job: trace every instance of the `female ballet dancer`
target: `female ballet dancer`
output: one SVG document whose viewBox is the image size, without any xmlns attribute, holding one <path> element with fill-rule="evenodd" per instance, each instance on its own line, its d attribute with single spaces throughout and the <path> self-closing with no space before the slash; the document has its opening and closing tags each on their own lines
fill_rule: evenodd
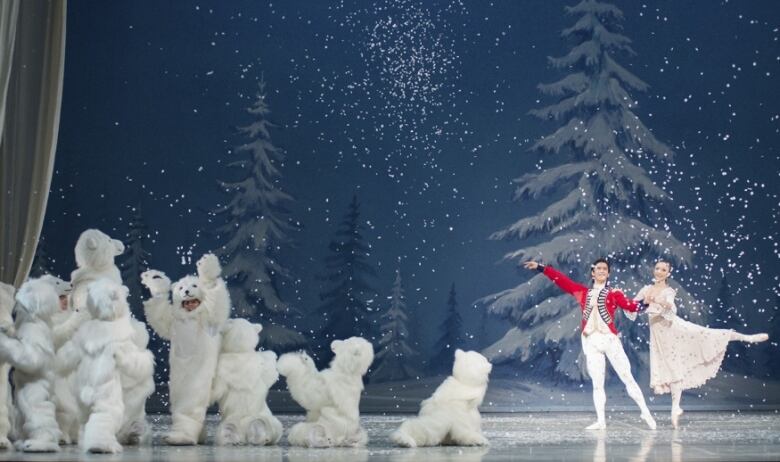
<svg viewBox="0 0 780 462">
<path fill-rule="evenodd" d="M 766 341 L 769 337 L 764 333 L 747 335 L 728 329 L 713 329 L 694 324 L 676 316 L 675 290 L 666 283 L 672 269 L 670 263 L 659 259 L 653 269 L 654 283 L 643 287 L 635 297 L 650 305 L 646 311 L 649 317 L 650 333 L 650 385 L 656 394 L 672 393 L 671 421 L 674 428 L 678 427 L 679 418 L 683 411 L 680 405 L 682 390 L 697 388 L 716 375 L 724 358 L 728 343 L 732 341 L 755 343 Z"/>
</svg>

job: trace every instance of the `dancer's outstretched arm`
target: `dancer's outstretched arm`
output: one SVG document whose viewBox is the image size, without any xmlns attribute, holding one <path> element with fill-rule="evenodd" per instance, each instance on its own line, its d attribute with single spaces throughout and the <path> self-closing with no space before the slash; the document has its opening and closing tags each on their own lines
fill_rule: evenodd
<svg viewBox="0 0 780 462">
<path fill-rule="evenodd" d="M 613 290 L 610 295 L 613 297 L 617 306 L 622 309 L 629 312 L 638 312 L 642 311 L 647 307 L 641 301 L 630 299 L 620 290 Z"/>
<path fill-rule="evenodd" d="M 524 264 L 525 268 L 541 272 L 556 284 L 561 290 L 578 298 L 583 292 L 587 293 L 587 287 L 571 280 L 567 276 L 548 265 L 543 265 L 533 261 L 529 261 Z"/>
</svg>

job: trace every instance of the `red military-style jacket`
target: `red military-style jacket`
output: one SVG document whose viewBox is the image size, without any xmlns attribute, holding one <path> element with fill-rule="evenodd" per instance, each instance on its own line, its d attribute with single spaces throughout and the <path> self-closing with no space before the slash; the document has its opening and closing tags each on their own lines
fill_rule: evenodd
<svg viewBox="0 0 780 462">
<path fill-rule="evenodd" d="M 615 334 L 619 333 L 614 323 L 614 314 L 617 308 L 632 312 L 637 312 L 643 310 L 643 306 L 640 302 L 627 298 L 619 289 L 612 289 L 607 286 L 601 292 L 598 296 L 597 305 L 598 313 L 610 329 Z M 553 281 L 559 288 L 573 296 L 580 303 L 582 314 L 581 328 L 584 330 L 591 311 L 588 301 L 589 288 L 573 281 L 563 274 L 550 266 L 544 266 L 543 274 Z"/>
</svg>

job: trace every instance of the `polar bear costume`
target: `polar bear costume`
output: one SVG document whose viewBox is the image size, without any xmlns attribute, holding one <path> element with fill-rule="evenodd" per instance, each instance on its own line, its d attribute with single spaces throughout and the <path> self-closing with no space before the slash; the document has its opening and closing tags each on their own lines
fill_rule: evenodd
<svg viewBox="0 0 780 462">
<path fill-rule="evenodd" d="M 281 437 L 283 429 L 281 422 L 273 416 L 266 403 L 268 390 L 280 378 L 276 368 L 276 354 L 271 351 L 255 351 L 262 328 L 261 324 L 253 324 L 244 319 L 232 319 L 227 321 L 223 330 L 221 349 L 212 391 L 212 399 L 219 403 L 221 418 L 216 437 L 217 445 L 235 445 L 240 444 L 261 445 L 276 444 Z"/>
<path fill-rule="evenodd" d="M 16 295 L 16 338 L 8 337 L 4 332 L 0 334 L 0 360 L 11 364 L 14 368 L 13 378 L 15 399 L 19 412 L 17 449 L 27 452 L 58 452 L 60 432 L 55 417 L 55 407 L 51 392 L 53 376 L 54 352 L 51 329 L 51 317 L 59 308 L 59 298 L 54 288 L 47 282 L 35 279 L 24 283 Z"/>
<path fill-rule="evenodd" d="M 83 323 L 92 318 L 86 305 L 88 287 L 91 282 L 99 280 L 107 280 L 119 285 L 122 285 L 121 274 L 115 263 L 115 257 L 124 253 L 124 245 L 119 241 L 96 229 L 88 229 L 81 233 L 74 249 L 77 268 L 71 274 L 70 307 L 66 314 L 62 313 L 57 315 L 53 324 L 56 351 L 71 338 Z M 80 428 L 78 399 L 73 393 L 75 379 L 72 374 L 57 376 L 54 383 L 55 402 L 57 406 L 57 420 L 62 431 L 62 442 L 68 444 L 78 442 Z"/>
<path fill-rule="evenodd" d="M 10 364 L 4 362 L 0 362 L 0 449 L 6 449 L 10 448 L 10 442 L 8 438 L 13 429 L 12 418 L 15 414 L 9 381 Z M 15 292 L 15 288 L 11 285 L 0 282 L 0 331 L 6 332 L 10 335 L 14 335 L 15 330 L 13 324 L 12 312 L 15 302 L 14 298 Z"/>
<path fill-rule="evenodd" d="M 361 337 L 352 337 L 346 340 L 336 340 L 331 343 L 331 349 L 335 354 L 329 368 L 317 373 L 309 356 L 304 353 L 287 353 L 279 359 L 277 367 L 280 374 L 286 377 L 288 386 L 292 396 L 307 412 L 307 420 L 293 426 L 288 436 L 289 445 L 308 447 L 329 447 L 342 446 L 361 447 L 366 445 L 368 437 L 364 429 L 360 426 L 359 411 L 360 394 L 364 388 L 362 378 L 373 361 L 374 353 L 372 344 Z"/>
<path fill-rule="evenodd" d="M 103 279 L 89 284 L 87 294 L 87 307 L 93 319 L 84 322 L 73 337 L 57 353 L 58 368 L 63 372 L 76 369 L 73 393 L 77 396 L 80 412 L 79 446 L 86 452 L 103 453 L 117 453 L 123 450 L 116 437 L 123 423 L 124 405 L 117 357 L 127 352 L 137 349 L 133 341 L 134 330 L 131 324 L 127 300 L 128 288 Z"/>
<path fill-rule="evenodd" d="M 207 407 L 213 401 L 210 396 L 220 348 L 221 330 L 230 313 L 230 297 L 225 283 L 220 277 L 221 267 L 216 256 L 207 253 L 197 263 L 198 277 L 186 276 L 174 284 L 172 292 L 172 304 L 169 300 L 171 281 L 161 272 L 153 270 L 142 273 L 142 282 L 150 291 L 152 297 L 143 303 L 146 317 L 151 326 L 160 337 L 170 341 L 169 363 L 170 367 L 169 394 L 172 418 L 172 428 L 165 438 L 166 443 L 173 445 L 194 445 L 205 440 L 205 428 L 204 424 Z"/>
<path fill-rule="evenodd" d="M 145 324 L 131 317 L 131 325 L 133 329 L 132 343 L 134 348 L 118 351 L 116 355 L 117 366 L 120 372 L 123 400 L 125 408 L 123 422 L 117 436 L 120 444 L 131 445 L 145 444 L 150 441 L 151 429 L 146 419 L 145 407 L 147 399 L 155 392 L 154 373 L 155 362 L 153 353 L 147 349 L 149 341 L 149 335 Z"/>
<path fill-rule="evenodd" d="M 485 357 L 474 351 L 465 352 L 459 349 L 455 353 L 455 359 L 452 376 L 448 377 L 436 390 L 431 397 L 422 402 L 419 416 L 404 421 L 398 430 L 391 435 L 391 440 L 401 446 L 408 447 L 444 445 L 483 446 L 489 444 L 481 430 L 481 418 L 478 407 L 484 399 L 492 366 Z"/>
<path fill-rule="evenodd" d="M 88 286 L 91 282 L 101 279 L 107 279 L 118 284 L 122 283 L 120 271 L 114 261 L 115 257 L 122 254 L 125 248 L 122 242 L 112 238 L 97 229 L 88 229 L 81 234 L 77 241 L 75 249 L 75 257 L 78 268 L 71 273 L 71 283 L 73 288 L 71 296 L 74 308 L 78 311 L 86 308 Z"/>
<path fill-rule="evenodd" d="M 223 329 L 221 349 L 212 391 L 212 398 L 219 403 L 221 418 L 217 431 L 216 442 L 220 445 L 236 445 L 240 444 L 261 445 L 276 444 L 281 437 L 283 430 L 281 422 L 273 416 L 266 403 L 268 390 L 280 378 L 276 368 L 276 354 L 271 351 L 255 351 L 262 328 L 261 324 L 253 324 L 244 319 L 229 319 Z"/>
</svg>

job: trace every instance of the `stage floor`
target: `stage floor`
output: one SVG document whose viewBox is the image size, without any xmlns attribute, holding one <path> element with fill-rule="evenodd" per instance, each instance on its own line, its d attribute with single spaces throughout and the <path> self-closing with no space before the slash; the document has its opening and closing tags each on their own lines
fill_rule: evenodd
<svg viewBox="0 0 780 462">
<path fill-rule="evenodd" d="M 672 431 L 668 414 L 654 413 L 659 425 L 656 431 L 647 430 L 636 412 L 611 412 L 607 431 L 584 431 L 584 427 L 592 422 L 594 415 L 590 413 L 541 412 L 537 413 L 484 415 L 484 430 L 491 443 L 489 448 L 468 448 L 460 447 L 405 449 L 393 447 L 388 437 L 406 415 L 365 415 L 362 420 L 370 435 L 369 447 L 362 449 L 301 449 L 288 447 L 285 442 L 280 447 L 246 448 L 220 448 L 212 446 L 186 447 L 158 446 L 161 433 L 170 425 L 168 416 L 153 416 L 156 446 L 143 448 L 128 447 L 118 456 L 84 455 L 74 447 L 63 448 L 60 453 L 31 455 L 13 452 L 0 452 L 0 460 L 58 461 L 62 460 L 117 461 L 155 460 L 184 462 L 205 461 L 322 461 L 345 462 L 374 460 L 383 461 L 461 461 L 465 462 L 517 460 L 550 461 L 569 461 L 573 460 L 600 461 L 624 460 L 637 461 L 749 461 L 780 460 L 780 412 L 739 413 L 723 412 L 687 412 L 683 415 L 681 429 Z M 303 418 L 299 415 L 281 415 L 285 429 Z M 209 416 L 210 439 L 216 424 L 216 417 Z"/>
</svg>

